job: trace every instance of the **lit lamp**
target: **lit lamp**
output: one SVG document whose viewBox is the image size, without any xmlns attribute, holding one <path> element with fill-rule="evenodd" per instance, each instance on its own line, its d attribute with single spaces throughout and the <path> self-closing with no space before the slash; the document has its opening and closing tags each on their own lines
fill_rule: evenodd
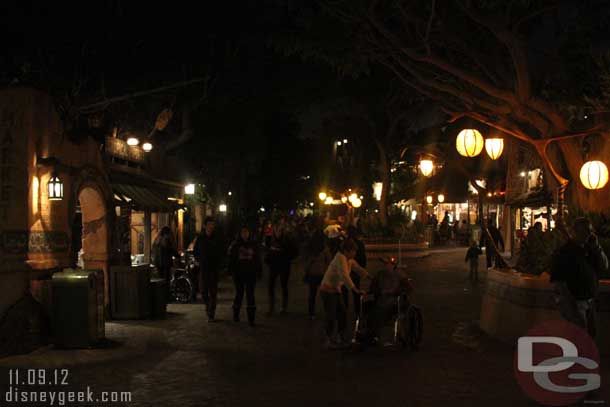
<svg viewBox="0 0 610 407">
<path fill-rule="evenodd" d="M 485 148 L 487 153 L 492 160 L 498 159 L 501 155 L 503 151 L 504 145 L 504 140 L 501 138 L 489 138 L 485 140 Z"/>
<path fill-rule="evenodd" d="M 349 200 L 348 199 L 346 196 L 342 196 L 341 199 L 342 203 L 346 204 L 345 203 Z"/>
<path fill-rule="evenodd" d="M 358 208 L 361 207 L 362 203 L 362 202 L 359 198 L 355 198 L 351 203 L 354 208 Z"/>
<path fill-rule="evenodd" d="M 142 146 L 142 150 L 146 152 L 150 152 L 153 148 L 152 144 L 149 142 L 144 142 Z"/>
<path fill-rule="evenodd" d="M 483 148 L 484 140 L 481 134 L 478 130 L 474 129 L 463 129 L 458 135 L 456 139 L 456 148 L 459 153 L 463 156 L 468 157 L 474 157 L 480 154 Z"/>
<path fill-rule="evenodd" d="M 424 160 L 420 160 L 419 167 L 422 174 L 426 177 L 432 176 L 432 172 L 434 168 L 434 164 L 432 160 L 426 160 L 428 159 Z"/>
<path fill-rule="evenodd" d="M 54 170 L 48 183 L 48 199 L 53 201 L 62 200 L 63 198 L 63 183 L 57 174 Z"/>
<path fill-rule="evenodd" d="M 185 194 L 190 195 L 194 195 L 195 191 L 195 184 L 187 184 L 185 187 Z"/>
<path fill-rule="evenodd" d="M 219 205 L 219 212 L 224 213 L 228 212 L 227 211 L 227 206 L 226 204 L 223 204 Z"/>
<path fill-rule="evenodd" d="M 353 202 L 357 200 L 358 199 L 359 199 L 357 195 L 358 194 L 353 193 L 351 194 L 350 194 L 348 198 L 349 202 L 353 204 Z"/>
<path fill-rule="evenodd" d="M 609 177 L 608 168 L 603 162 L 599 161 L 588 161 L 581 167 L 580 174 L 580 179 L 584 187 L 588 189 L 595 190 L 603 188 L 607 184 Z"/>
<path fill-rule="evenodd" d="M 439 194 L 437 198 L 437 199 L 439 203 L 443 203 L 445 199 L 444 195 L 443 194 Z"/>
<path fill-rule="evenodd" d="M 321 201 L 325 201 L 327 197 L 327 194 L 324 192 L 320 192 L 318 196 Z"/>
<path fill-rule="evenodd" d="M 433 201 L 433 197 L 429 195 L 426 197 L 426 201 L 428 204 L 432 204 Z"/>
<path fill-rule="evenodd" d="M 139 144 L 139 140 L 135 137 L 129 137 L 127 140 L 127 144 L 130 146 L 137 146 Z"/>
<path fill-rule="evenodd" d="M 324 203 L 327 205 L 329 205 L 333 203 L 334 199 L 332 197 L 328 196 L 327 196 Z"/>
</svg>

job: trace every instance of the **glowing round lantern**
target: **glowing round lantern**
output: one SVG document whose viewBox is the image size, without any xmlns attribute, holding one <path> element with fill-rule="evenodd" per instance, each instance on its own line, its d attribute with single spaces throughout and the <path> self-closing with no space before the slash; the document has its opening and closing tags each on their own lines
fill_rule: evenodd
<svg viewBox="0 0 610 407">
<path fill-rule="evenodd" d="M 421 160 L 419 164 L 419 167 L 422 174 L 426 177 L 427 177 L 431 176 L 434 168 L 434 164 L 432 160 Z"/>
<path fill-rule="evenodd" d="M 328 195 L 324 192 L 320 192 L 318 196 L 321 201 L 325 201 L 327 196 Z"/>
<path fill-rule="evenodd" d="M 603 162 L 599 161 L 588 161 L 581 167 L 580 174 L 580 179 L 585 188 L 593 190 L 600 189 L 604 187 L 607 183 L 609 178 L 608 168 Z"/>
<path fill-rule="evenodd" d="M 346 196 L 342 196 L 341 198 L 341 202 L 345 204 L 346 202 L 347 204 L 348 198 Z"/>
<path fill-rule="evenodd" d="M 468 157 L 474 157 L 480 154 L 483 148 L 484 140 L 481 134 L 478 130 L 474 129 L 463 129 L 458 135 L 456 139 L 456 148 L 459 153 L 463 156 Z"/>
<path fill-rule="evenodd" d="M 487 153 L 492 160 L 498 159 L 501 155 L 503 151 L 504 145 L 504 140 L 501 138 L 489 138 L 485 140 L 485 148 Z"/>
<path fill-rule="evenodd" d="M 329 205 L 333 204 L 334 200 L 333 197 L 327 196 L 324 203 L 327 205 Z"/>
<path fill-rule="evenodd" d="M 362 203 L 362 202 L 359 198 L 355 198 L 351 203 L 354 208 L 358 208 L 361 207 Z"/>
<path fill-rule="evenodd" d="M 426 198 L 426 200 L 428 204 L 432 204 L 433 200 L 433 197 L 429 195 Z"/>
<path fill-rule="evenodd" d="M 443 203 L 445 199 L 444 195 L 443 194 L 439 194 L 437 198 L 437 199 L 439 203 Z"/>
</svg>

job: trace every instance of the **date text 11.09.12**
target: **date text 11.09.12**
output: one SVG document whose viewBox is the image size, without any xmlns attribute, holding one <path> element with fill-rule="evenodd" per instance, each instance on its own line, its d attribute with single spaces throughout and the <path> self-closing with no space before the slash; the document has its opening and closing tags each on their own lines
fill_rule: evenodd
<svg viewBox="0 0 610 407">
<path fill-rule="evenodd" d="M 9 385 L 53 386 L 67 385 L 69 373 L 68 369 L 9 369 Z"/>
</svg>

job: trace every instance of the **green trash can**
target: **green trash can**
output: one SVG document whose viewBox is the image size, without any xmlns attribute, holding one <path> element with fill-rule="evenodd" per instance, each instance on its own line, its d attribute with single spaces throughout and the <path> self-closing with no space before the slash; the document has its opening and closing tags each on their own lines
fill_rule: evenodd
<svg viewBox="0 0 610 407">
<path fill-rule="evenodd" d="M 166 308 L 167 304 L 166 297 L 166 280 L 159 278 L 154 278 L 150 280 L 151 302 L 151 318 L 164 318 L 166 315 Z"/>
<path fill-rule="evenodd" d="M 56 346 L 64 348 L 87 348 L 95 346 L 105 337 L 103 272 L 95 270 L 77 270 L 67 269 L 62 272 L 56 273 L 52 276 L 53 306 L 52 318 L 53 334 L 53 342 Z"/>
</svg>

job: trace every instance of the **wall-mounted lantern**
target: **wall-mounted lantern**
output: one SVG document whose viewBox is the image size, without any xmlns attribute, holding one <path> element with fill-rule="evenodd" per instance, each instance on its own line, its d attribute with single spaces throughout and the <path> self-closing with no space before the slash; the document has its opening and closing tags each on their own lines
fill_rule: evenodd
<svg viewBox="0 0 610 407">
<path fill-rule="evenodd" d="M 55 201 L 62 200 L 64 193 L 63 183 L 59 177 L 56 171 L 54 170 L 49 180 L 48 185 L 48 199 Z"/>
</svg>

